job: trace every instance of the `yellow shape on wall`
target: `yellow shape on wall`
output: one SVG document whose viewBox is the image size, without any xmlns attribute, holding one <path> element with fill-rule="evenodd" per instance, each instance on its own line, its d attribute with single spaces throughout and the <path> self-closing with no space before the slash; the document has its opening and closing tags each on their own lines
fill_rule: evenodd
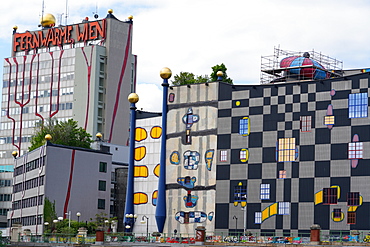
<svg viewBox="0 0 370 247">
<path fill-rule="evenodd" d="M 135 148 L 135 161 L 139 161 L 143 159 L 145 157 L 146 153 L 146 147 L 144 146 L 139 147 Z"/>
<path fill-rule="evenodd" d="M 315 194 L 314 199 L 314 203 L 315 205 L 323 203 L 323 191 L 321 191 L 323 190 L 319 191 L 316 193 Z"/>
<path fill-rule="evenodd" d="M 134 177 L 148 177 L 148 170 L 147 166 L 135 166 L 134 169 Z"/>
<path fill-rule="evenodd" d="M 153 126 L 155 127 L 152 127 L 150 134 L 153 139 L 157 139 L 161 137 L 162 132 L 162 128 L 158 126 Z"/>
<path fill-rule="evenodd" d="M 133 200 L 135 205 L 142 204 L 146 204 L 148 201 L 148 196 L 144 193 L 138 192 L 140 193 L 134 193 L 134 200 Z"/>
<path fill-rule="evenodd" d="M 160 171 L 160 164 L 157 164 L 153 171 L 154 175 L 158 177 L 159 177 Z"/>
<path fill-rule="evenodd" d="M 146 139 L 147 137 L 147 132 L 144 128 L 138 127 L 137 126 L 135 133 L 135 141 L 139 142 Z"/>
</svg>

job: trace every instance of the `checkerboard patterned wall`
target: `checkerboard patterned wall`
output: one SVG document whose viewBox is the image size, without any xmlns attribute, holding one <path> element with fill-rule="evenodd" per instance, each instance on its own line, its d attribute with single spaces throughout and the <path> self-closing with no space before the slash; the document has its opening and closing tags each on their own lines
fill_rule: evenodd
<svg viewBox="0 0 370 247">
<path fill-rule="evenodd" d="M 370 165 L 370 122 L 368 113 L 369 74 L 365 73 L 344 78 L 305 82 L 259 85 L 254 86 L 219 84 L 217 138 L 217 152 L 215 229 L 219 231 L 243 231 L 244 212 L 241 204 L 234 205 L 237 196 L 235 189 L 241 183 L 247 189 L 246 220 L 246 228 L 251 231 L 271 232 L 277 234 L 292 234 L 309 232 L 311 224 L 319 224 L 324 231 L 349 230 L 370 230 Z M 331 187 L 335 190 L 335 203 L 330 204 L 323 200 Z M 240 134 L 241 118 L 248 122 L 249 134 Z M 356 192 L 357 198 L 356 204 L 349 204 L 347 198 L 349 192 Z M 246 151 L 249 159 L 245 162 L 241 156 Z M 358 149 L 349 148 L 349 142 Z M 358 117 L 350 118 L 351 114 Z M 348 99 L 354 95 L 355 99 Z M 349 160 L 349 153 L 353 154 Z"/>
</svg>

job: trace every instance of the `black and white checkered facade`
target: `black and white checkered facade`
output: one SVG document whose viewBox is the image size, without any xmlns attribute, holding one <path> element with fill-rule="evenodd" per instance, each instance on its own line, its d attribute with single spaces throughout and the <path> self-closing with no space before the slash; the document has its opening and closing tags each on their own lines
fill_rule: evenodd
<svg viewBox="0 0 370 247">
<path fill-rule="evenodd" d="M 243 232 L 243 223 L 248 231 L 282 235 L 289 235 L 309 232 L 311 224 L 319 224 L 324 231 L 370 230 L 370 152 L 370 121 L 368 112 L 369 74 L 364 73 L 341 78 L 312 81 L 257 85 L 232 85 L 219 83 L 217 133 L 216 205 L 215 212 L 215 231 Z M 237 193 L 236 189 L 239 185 L 246 186 L 246 214 L 240 203 L 234 204 Z M 293 140 L 294 150 L 280 150 L 278 141 Z M 241 134 L 240 127 L 241 119 L 248 119 L 249 134 Z M 365 102 L 350 109 L 353 94 L 357 100 L 361 99 Z M 335 189 L 334 201 L 327 202 L 329 188 Z M 354 205 L 347 197 L 357 194 L 357 201 Z M 287 157 L 285 162 L 278 162 L 280 154 Z M 359 149 L 352 150 L 353 145 Z"/>
</svg>

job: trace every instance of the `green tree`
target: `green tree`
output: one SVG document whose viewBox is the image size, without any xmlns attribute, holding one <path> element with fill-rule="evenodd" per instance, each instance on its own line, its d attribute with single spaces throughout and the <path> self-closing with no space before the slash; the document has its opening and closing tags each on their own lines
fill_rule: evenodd
<svg viewBox="0 0 370 247">
<path fill-rule="evenodd" d="M 184 85 L 200 83 L 209 82 L 210 80 L 209 76 L 208 75 L 200 76 L 196 76 L 192 73 L 188 72 L 180 72 L 180 74 L 174 76 L 174 80 L 171 81 L 173 86 L 174 84 L 175 86 L 180 85 Z"/>
<path fill-rule="evenodd" d="M 50 119 L 43 123 L 42 123 L 35 128 L 35 134 L 31 138 L 31 145 L 29 148 L 29 152 L 45 144 L 45 135 L 50 134 L 52 137 L 52 143 L 57 144 L 65 145 L 75 147 L 90 148 L 90 145 L 93 141 L 90 134 L 86 132 L 83 128 L 79 127 L 77 121 L 70 119 L 68 121 L 60 122 L 54 119 Z"/>
<path fill-rule="evenodd" d="M 223 76 L 221 81 L 224 82 L 231 84 L 233 84 L 233 80 L 230 78 L 228 78 L 227 73 L 226 74 L 227 69 L 225 65 L 223 63 L 220 65 L 216 65 L 212 67 L 213 73 L 212 71 L 211 77 L 212 81 L 217 81 L 218 78 L 217 73 L 218 71 L 222 71 L 223 72 Z"/>
<path fill-rule="evenodd" d="M 55 208 L 55 202 L 56 201 L 52 202 L 47 198 L 45 198 L 44 205 L 44 222 L 48 222 L 50 227 L 51 225 L 52 227 L 53 220 L 57 219 L 57 216 Z M 51 228 L 50 229 L 49 227 L 48 232 L 51 232 Z"/>
</svg>

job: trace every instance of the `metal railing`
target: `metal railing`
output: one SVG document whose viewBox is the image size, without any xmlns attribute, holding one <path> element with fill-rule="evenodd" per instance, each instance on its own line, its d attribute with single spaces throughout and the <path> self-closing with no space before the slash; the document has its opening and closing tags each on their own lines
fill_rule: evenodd
<svg viewBox="0 0 370 247">
<path fill-rule="evenodd" d="M 245 233 L 219 232 L 206 232 L 206 242 L 225 243 L 273 243 L 296 244 L 306 244 L 310 243 L 310 233 L 302 233 L 295 235 L 285 234 L 279 235 L 269 232 L 249 232 Z M 133 242 L 170 243 L 176 243 L 191 244 L 195 243 L 195 234 L 161 234 L 157 236 L 150 234 L 146 235 L 146 233 L 128 233 L 123 232 L 119 233 L 105 233 L 104 242 L 110 243 Z M 21 242 L 57 243 L 78 244 L 95 244 L 96 240 L 96 234 L 89 234 L 85 237 L 80 235 L 58 234 L 45 234 L 41 236 L 19 234 L 18 241 Z M 320 239 L 322 243 L 341 243 L 346 242 L 353 243 L 370 242 L 370 233 L 366 231 L 321 231 Z"/>
</svg>

